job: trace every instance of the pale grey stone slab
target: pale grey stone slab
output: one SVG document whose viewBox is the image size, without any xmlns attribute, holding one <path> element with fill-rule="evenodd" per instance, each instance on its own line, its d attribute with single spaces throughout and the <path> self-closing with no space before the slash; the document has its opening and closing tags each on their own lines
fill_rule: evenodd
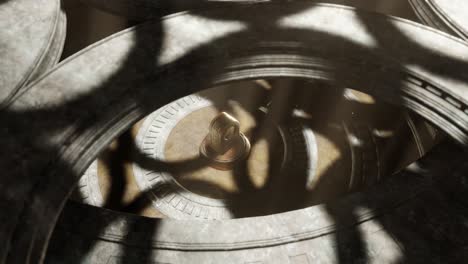
<svg viewBox="0 0 468 264">
<path fill-rule="evenodd" d="M 0 104 L 4 101 L 9 99 L 23 87 L 37 77 L 42 73 L 57 63 L 61 53 L 65 36 L 65 17 L 61 10 L 59 0 L 4 0 L 0 4 Z"/>
<path fill-rule="evenodd" d="M 464 39 L 468 39 L 468 2 L 461 0 L 410 0 L 411 3 L 417 14 L 426 24 L 460 37 Z"/>
<path fill-rule="evenodd" d="M 309 3 L 289 3 L 288 5 L 272 4 L 206 12 L 184 13 L 149 22 L 114 35 L 78 53 L 41 77 L 8 107 L 1 112 L 0 143 L 2 147 L 1 168 L 9 173 L 2 175 L 0 204 L 2 209 L 0 258 L 8 263 L 41 262 L 57 219 L 74 184 L 97 155 L 111 140 L 145 115 L 169 102 L 207 87 L 232 81 L 254 78 L 287 77 L 320 80 L 342 83 L 371 94 L 390 103 L 406 107 L 425 117 L 462 145 L 468 145 L 467 84 L 468 47 L 465 42 L 427 27 L 404 20 L 360 11 L 338 5 L 317 5 Z M 171 233 L 187 226 L 201 229 L 199 238 L 188 236 L 195 242 L 203 242 L 209 235 L 214 242 L 232 241 L 221 247 L 241 250 L 246 245 L 241 237 L 231 241 L 224 232 L 214 237 L 211 232 L 203 232 L 203 224 L 212 228 L 223 227 L 224 223 L 215 221 L 211 223 L 176 225 L 165 223 L 160 236 L 170 237 Z M 263 241 L 274 231 L 282 241 L 292 241 L 291 229 L 280 224 L 302 221 L 297 219 L 309 219 L 326 228 L 327 219 L 322 217 L 293 218 L 294 214 L 272 216 L 271 221 L 275 227 L 254 237 Z M 263 226 L 260 220 L 251 225 L 242 225 L 242 229 L 224 226 L 231 233 L 236 234 L 241 230 L 248 234 Z M 107 239 L 126 226 L 125 221 L 110 224 Z M 151 225 L 142 224 L 139 234 L 152 234 Z M 308 221 L 294 227 L 304 234 Z M 371 199 L 365 206 L 375 208 Z M 214 245 L 205 245 L 210 250 L 216 251 Z M 98 223 L 94 221 L 88 227 L 96 227 Z M 129 237 L 130 243 L 137 238 Z"/>
<path fill-rule="evenodd" d="M 466 192 L 467 187 L 455 189 L 442 187 L 441 182 L 447 182 L 446 173 L 463 172 L 449 169 L 467 163 L 459 156 L 449 161 L 447 155 L 461 154 L 460 149 L 448 145 L 438 147 L 420 161 L 430 173 L 401 173 L 394 178 L 365 192 L 353 194 L 334 203 L 274 215 L 208 223 L 199 221 L 161 220 L 128 215 L 79 204 L 69 204 L 56 229 L 46 263 L 60 263 L 75 260 L 79 263 L 130 263 L 139 261 L 145 263 L 289 263 L 293 264 L 326 263 L 462 263 L 463 257 L 467 255 L 468 231 L 466 224 L 468 212 L 465 208 L 460 208 L 459 201 L 451 198 L 452 194 Z M 331 228 L 321 228 L 319 223 L 310 220 L 313 213 Z M 92 221 L 99 225 L 105 221 L 108 225 L 103 231 L 89 226 Z M 112 236 L 108 232 L 113 220 L 119 225 L 111 229 Z M 277 218 L 292 217 L 283 223 Z M 311 235 L 299 236 L 308 230 Z M 169 226 L 179 226 L 178 230 Z M 284 237 L 296 237 L 289 240 Z M 236 242 L 239 247 L 232 247 Z M 461 175 L 452 179 L 458 180 Z M 277 231 L 284 228 L 285 232 Z"/>
</svg>

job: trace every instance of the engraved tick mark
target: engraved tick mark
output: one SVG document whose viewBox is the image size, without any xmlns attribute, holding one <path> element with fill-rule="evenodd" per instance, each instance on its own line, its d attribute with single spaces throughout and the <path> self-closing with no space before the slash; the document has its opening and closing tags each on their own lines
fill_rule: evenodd
<svg viewBox="0 0 468 264">
<path fill-rule="evenodd" d="M 176 199 L 173 199 L 171 203 L 174 208 L 176 208 L 179 203 L 181 202 L 181 198 L 180 197 L 176 197 Z"/>
<path fill-rule="evenodd" d="M 187 203 L 187 205 L 184 210 L 187 214 L 192 215 L 194 208 L 193 204 L 189 203 Z"/>
<path fill-rule="evenodd" d="M 177 209 L 182 212 L 183 212 L 187 205 L 187 202 L 186 201 L 181 199 L 181 200 L 177 206 Z"/>
<path fill-rule="evenodd" d="M 169 199 L 164 200 L 167 202 L 165 203 L 169 203 L 177 196 L 175 194 L 171 194 L 168 198 Z"/>
<path fill-rule="evenodd" d="M 204 209 L 206 210 L 203 210 L 203 214 L 205 219 L 208 219 L 209 214 L 209 210 L 208 209 Z"/>
<path fill-rule="evenodd" d="M 195 216 L 198 217 L 200 216 L 201 211 L 200 207 L 195 207 L 194 212 Z"/>
</svg>

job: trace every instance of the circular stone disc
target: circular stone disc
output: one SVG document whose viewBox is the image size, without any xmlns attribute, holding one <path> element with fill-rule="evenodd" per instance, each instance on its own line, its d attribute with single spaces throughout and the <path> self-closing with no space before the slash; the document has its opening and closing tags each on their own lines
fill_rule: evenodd
<svg viewBox="0 0 468 264">
<path fill-rule="evenodd" d="M 294 121 L 285 127 L 262 125 L 263 121 L 252 115 L 253 101 L 263 100 L 261 94 L 272 88 L 262 88 L 257 84 L 265 81 L 256 82 L 240 82 L 212 89 L 180 99 L 161 108 L 148 117 L 153 121 L 145 121 L 142 133 L 139 123 L 132 129 L 132 134 L 140 134 L 138 146 L 149 155 L 154 151 L 157 160 L 167 162 L 175 170 L 166 172 L 146 170 L 136 167 L 136 183 L 132 171 L 127 168 L 125 174 L 130 192 L 124 195 L 133 197 L 141 192 L 134 188 L 138 185 L 143 191 L 153 187 L 150 197 L 154 202 L 154 207 L 148 207 L 138 214 L 153 217 L 216 219 L 266 214 L 308 206 L 327 200 L 334 199 L 349 191 L 358 189 L 380 179 L 378 171 L 372 169 L 379 163 L 373 140 L 366 126 L 347 125 L 330 128 L 317 128 L 319 133 L 307 128 L 307 119 L 314 120 L 305 111 L 295 110 L 292 116 Z M 239 181 L 240 166 L 232 170 L 219 170 L 209 166 L 193 167 L 193 162 L 186 171 L 176 163 L 199 159 L 200 144 L 206 135 L 211 121 L 222 108 L 228 109 L 240 121 L 241 129 L 249 139 L 252 135 L 252 130 L 256 127 L 262 127 L 259 140 L 254 142 L 249 158 L 240 165 L 246 165 L 246 170 L 242 174 L 251 186 L 248 188 Z M 113 186 L 108 184 L 116 177 L 109 168 L 116 165 L 115 160 L 110 163 L 109 157 L 107 153 L 100 158 L 100 162 L 94 162 L 80 180 L 75 199 L 92 205 L 110 207 L 118 210 L 115 205 L 103 203 L 103 197 L 107 197 Z M 340 97 L 347 102 L 353 101 L 369 104 L 376 103 L 372 98 L 361 93 L 347 89 Z M 289 178 L 293 177 L 298 180 L 277 181 L 272 185 L 271 183 L 276 171 L 282 169 Z M 236 202 L 236 212 L 232 214 L 224 209 L 229 202 Z M 253 211 L 248 208 L 253 206 L 250 199 L 276 204 L 269 207 L 258 202 Z M 278 200 L 273 202 L 266 196 L 274 192 Z M 300 83 L 296 89 L 310 86 L 314 83 Z M 231 94 L 241 88 L 245 90 L 241 95 Z M 346 108 L 346 104 L 336 103 L 337 108 Z M 115 146 L 116 141 L 110 146 L 110 151 L 115 153 Z M 198 209 L 192 204 L 198 202 L 202 206 Z M 417 155 L 410 155 L 409 162 L 413 161 Z M 160 188 L 157 183 L 169 183 Z M 171 199 L 162 204 L 167 196 Z M 201 208 L 206 208 L 206 216 Z M 418 131 L 411 136 L 417 137 Z M 284 82 L 280 87 L 286 87 Z"/>
<path fill-rule="evenodd" d="M 253 128 L 259 125 L 251 111 L 253 101 L 263 100 L 261 94 L 272 88 L 270 83 L 263 80 L 255 82 L 239 82 L 215 88 L 177 100 L 157 110 L 146 119 L 139 122 L 132 129 L 132 137 L 140 134 L 138 145 L 143 152 L 173 167 L 173 171 L 160 172 L 156 167 L 155 171 L 140 168 L 132 162 L 121 161 L 125 168 L 126 188 L 124 203 L 147 189 L 154 188 L 149 198 L 154 201 L 153 206 L 148 206 L 138 214 L 151 217 L 214 219 L 266 214 L 293 209 L 335 199 L 344 193 L 362 188 L 381 180 L 381 175 L 388 175 L 412 162 L 426 152 L 434 142 L 433 135 L 424 136 L 431 131 L 418 118 L 406 115 L 402 119 L 405 129 L 396 135 L 399 122 L 395 119 L 400 112 L 390 114 L 383 122 L 392 124 L 384 130 L 358 125 L 361 121 L 346 125 L 341 131 L 334 129 L 305 129 L 308 120 L 313 121 L 308 107 L 297 105 L 305 110 L 295 110 L 292 117 L 303 121 L 290 124 L 288 129 L 279 130 L 275 127 L 267 127 L 263 134 L 267 136 L 253 143 L 251 154 L 245 163 L 246 167 L 245 178 L 251 185 L 250 190 L 240 185 L 238 174 L 231 170 L 218 170 L 209 166 L 197 167 L 195 163 L 184 168 L 185 161 L 198 160 L 201 142 L 207 134 L 211 120 L 225 107 L 240 121 L 240 129 L 249 137 Z M 104 204 L 103 197 L 107 197 L 112 190 L 110 183 L 117 177 L 109 168 L 115 166 L 117 162 L 104 153 L 97 162 L 93 163 L 80 180 L 74 200 L 97 206 L 120 210 L 112 204 Z M 279 170 L 288 162 L 292 164 L 286 174 L 304 178 L 304 182 L 294 185 L 289 179 L 290 187 L 283 183 L 273 191 L 279 200 L 268 208 L 259 202 L 254 210 L 247 209 L 254 206 L 250 200 L 259 201 L 267 192 L 263 191 L 271 178 L 271 169 L 276 163 Z M 373 97 L 355 90 L 345 89 L 342 95 L 334 94 L 330 96 L 341 98 L 347 103 L 334 102 L 336 109 L 349 109 L 345 112 L 356 111 L 346 105 L 352 103 L 376 107 L 390 113 L 391 106 L 376 102 Z M 404 154 L 396 160 L 386 154 L 388 146 L 397 144 Z M 306 98 L 315 98 L 319 95 L 306 94 L 301 90 L 315 83 L 296 83 L 294 87 Z M 236 200 L 236 212 L 232 214 L 224 208 L 229 200 Z M 293 196 L 299 197 L 305 193 L 308 197 L 305 204 L 298 203 Z M 288 80 L 282 80 L 282 84 L 273 81 L 275 87 L 288 87 Z M 119 141 L 115 141 L 107 150 L 115 153 Z M 234 93 L 243 88 L 242 96 Z M 275 135 L 282 140 L 270 141 Z M 362 115 L 362 110 L 357 109 L 356 116 Z M 283 193 L 293 189 L 294 195 Z M 397 165 L 386 166 L 389 160 Z M 374 118 L 381 115 L 372 111 Z M 411 138 L 410 144 L 401 144 Z M 136 179 L 133 171 L 131 166 L 135 166 Z M 258 86 L 263 82 L 268 88 Z M 269 197 L 264 203 L 272 203 Z M 133 150 L 120 149 L 127 153 Z M 341 113 L 338 118 L 346 118 Z M 322 93 L 321 97 L 330 98 Z M 333 166 L 333 173 L 328 172 Z M 144 131 L 140 129 L 142 122 Z"/>
<path fill-rule="evenodd" d="M 65 17 L 61 10 L 60 4 L 61 0 L 5 0 L 0 2 L 0 87 L 0 105 L 9 99 L 34 78 L 44 72 L 58 61 L 61 53 L 65 36 Z"/>
<path fill-rule="evenodd" d="M 138 263 L 142 261 L 153 263 L 226 263 L 230 264 L 247 263 L 289 264 L 304 263 L 396 263 L 408 260 L 423 263 L 433 263 L 434 258 L 442 263 L 463 263 L 458 254 L 443 254 L 447 252 L 464 252 L 464 235 L 467 231 L 466 216 L 453 208 L 461 208 L 459 202 L 466 199 L 453 199 L 454 191 L 449 193 L 440 187 L 440 182 L 450 182 L 447 178 L 462 179 L 468 172 L 461 168 L 454 170 L 449 167 L 458 167 L 466 154 L 454 148 L 445 148 L 442 152 L 439 146 L 420 163 L 432 174 L 418 173 L 401 173 L 384 184 L 375 186 L 366 191 L 350 195 L 333 204 L 313 206 L 302 210 L 268 216 L 221 221 L 157 220 L 71 203 L 65 209 L 54 233 L 47 256 L 47 263 L 69 263 L 77 259 L 90 263 Z M 368 254 L 355 255 L 357 245 L 362 245 Z M 460 184 L 455 194 L 466 194 L 466 184 Z M 447 251 L 438 250 L 448 243 Z"/>
<path fill-rule="evenodd" d="M 468 39 L 468 2 L 463 0 L 409 0 L 415 11 L 424 23 L 437 28 L 451 34 L 455 35 L 464 39 Z"/>
<path fill-rule="evenodd" d="M 231 15 L 251 13 L 252 25 L 258 25 L 260 30 L 254 30 L 255 38 L 238 25 L 205 20 L 185 14 L 166 19 L 163 25 L 170 38 L 162 51 L 157 48 L 154 23 L 125 31 L 87 49 L 49 73 L 13 103 L 7 113 L 2 113 L 4 125 L 15 129 L 0 129 L 0 141 L 4 152 L 2 169 L 9 172 L 3 175 L 1 185 L 3 221 L 0 233 L 1 240 L 0 254 L 7 263 L 41 263 L 56 221 L 78 177 L 108 143 L 146 113 L 181 97 L 203 89 L 192 85 L 204 79 L 208 86 L 243 79 L 260 79 L 275 76 L 333 80 L 361 90 L 391 103 L 400 104 L 420 114 L 461 144 L 468 145 L 468 103 L 467 84 L 465 76 L 466 64 L 455 62 L 452 58 L 459 58 L 468 52 L 466 43 L 408 21 L 367 13 L 367 24 L 377 26 L 371 33 L 357 18 L 361 12 L 342 7 L 318 5 L 311 9 L 301 3 L 290 3 L 302 12 L 278 21 L 283 28 L 268 27 L 260 14 L 288 9 L 288 5 L 251 7 L 240 10 L 225 10 Z M 192 221 L 188 224 L 178 223 L 173 227 L 183 231 L 187 225 L 196 227 L 198 231 L 209 225 L 217 231 L 207 234 L 214 238 L 222 238 L 223 234 L 238 233 L 241 228 L 223 229 L 213 224 L 232 221 Z M 309 218 L 307 222 L 298 222 L 296 216 L 286 213 L 284 220 L 272 217 L 279 228 L 284 223 L 295 223 L 300 228 L 309 226 L 314 220 Z M 439 56 L 414 47 L 415 43 L 426 43 L 428 39 Z M 266 234 L 264 225 L 245 225 L 254 228 L 256 237 L 242 241 L 263 240 L 258 234 Z M 163 69 L 169 69 L 155 78 L 154 64 L 156 58 Z M 144 226 L 135 225 L 131 228 L 141 234 L 149 233 Z M 430 61 L 447 67 L 432 67 L 430 72 L 423 69 Z M 405 42 L 394 32 L 402 30 L 411 42 Z M 232 32 L 240 32 L 229 38 L 229 47 L 223 37 Z M 284 235 L 297 234 L 284 225 Z M 85 225 L 101 231 L 94 218 L 92 224 Z M 190 56 L 199 46 L 206 48 Z M 130 63 L 122 54 L 131 54 Z M 451 73 L 449 64 L 459 69 Z M 216 60 L 216 64 L 207 59 L 208 55 Z M 383 209 L 394 207 L 385 202 Z M 264 65 L 278 64 L 274 69 Z M 117 73 L 119 78 L 107 81 Z M 71 166 L 55 166 L 56 162 Z M 383 45 L 387 38 L 392 45 Z M 149 240 L 141 239 L 150 248 Z M 143 52 L 130 53 L 133 48 Z M 220 60 L 227 64 L 219 68 Z M 209 74 L 210 69 L 217 69 L 215 73 Z M 219 252 L 230 245 L 222 245 Z M 308 210 L 297 210 L 298 215 Z M 278 234 L 279 229 L 268 229 Z M 153 46 L 140 47 L 141 43 Z M 381 40 L 376 44 L 375 35 Z M 314 46 L 313 50 L 301 49 Z M 389 23 L 393 31 L 387 31 Z M 28 114 L 17 113 L 21 109 Z M 196 32 L 188 25 L 197 27 Z M 441 78 L 450 74 L 451 78 Z M 295 33 L 292 40 L 290 33 Z M 164 67 L 170 64 L 173 68 Z"/>
<path fill-rule="evenodd" d="M 158 110 L 146 118 L 138 134 L 136 143 L 141 151 L 156 160 L 166 162 L 170 170 L 165 172 L 148 170 L 135 164 L 134 171 L 137 183 L 143 191 L 151 189 L 151 197 L 157 210 L 172 218 L 223 219 L 237 217 L 227 208 L 231 200 L 247 197 L 254 194 L 257 189 L 263 188 L 273 166 L 278 170 L 285 169 L 287 161 L 302 160 L 309 161 L 305 165 L 308 171 L 308 179 L 313 179 L 315 172 L 317 160 L 317 150 L 315 136 L 311 132 L 301 140 L 294 136 L 295 131 L 300 129 L 285 131 L 274 125 L 265 125 L 259 134 L 262 139 L 267 139 L 268 143 L 261 140 L 252 143 L 252 150 L 247 160 L 231 170 L 219 170 L 203 164 L 199 157 L 199 148 L 208 131 L 211 120 L 223 109 L 227 109 L 240 121 L 240 129 L 247 137 L 251 137 L 254 129 L 263 125 L 258 123 L 249 104 L 248 100 L 254 96 L 260 88 L 246 82 L 234 85 L 234 87 L 250 86 L 247 93 L 242 98 L 238 95 L 235 101 L 231 97 L 223 98 L 230 90 L 234 90 L 232 85 L 229 89 L 211 89 L 199 94 L 182 98 Z M 242 179 L 251 184 L 247 191 L 245 186 L 240 186 Z M 304 153 L 307 157 L 301 159 L 297 153 Z M 274 145 L 275 151 L 267 148 Z M 309 149 L 297 150 L 304 147 Z M 245 171 L 241 167 L 245 164 Z M 289 136 L 293 139 L 284 139 Z"/>
</svg>

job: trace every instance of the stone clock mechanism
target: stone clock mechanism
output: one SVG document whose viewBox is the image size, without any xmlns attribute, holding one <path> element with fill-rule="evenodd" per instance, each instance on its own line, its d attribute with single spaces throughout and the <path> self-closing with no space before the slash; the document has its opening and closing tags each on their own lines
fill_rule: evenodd
<svg viewBox="0 0 468 264">
<path fill-rule="evenodd" d="M 356 263 L 465 263 L 468 256 L 468 202 L 468 152 L 468 1 L 426 0 L 370 1 L 365 0 L 295 1 L 215 0 L 211 1 L 113 0 L 0 0 L 0 138 L 2 175 L 0 179 L 0 263 L 117 263 L 172 264 L 209 263 L 257 264 Z"/>
</svg>

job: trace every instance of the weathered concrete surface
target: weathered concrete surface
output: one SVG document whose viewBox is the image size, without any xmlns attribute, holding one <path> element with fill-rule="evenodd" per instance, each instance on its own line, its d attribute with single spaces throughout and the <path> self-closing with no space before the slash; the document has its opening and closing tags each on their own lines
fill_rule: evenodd
<svg viewBox="0 0 468 264">
<path fill-rule="evenodd" d="M 468 190 L 466 182 L 468 163 L 465 159 L 466 152 L 447 142 L 430 152 L 428 156 L 414 164 L 414 171 L 406 171 L 365 192 L 351 195 L 333 204 L 320 205 L 300 210 L 274 215 L 225 221 L 202 221 L 160 220 L 124 214 L 70 202 L 65 209 L 54 234 L 46 263 L 170 263 L 363 263 L 464 263 L 468 254 L 468 228 L 465 223 L 468 218 L 468 210 L 463 198 Z"/>
<path fill-rule="evenodd" d="M 74 184 L 97 155 L 112 139 L 142 117 L 167 103 L 204 87 L 249 78 L 258 79 L 276 76 L 324 80 L 359 89 L 385 101 L 409 108 L 429 120 L 462 145 L 468 145 L 468 77 L 468 47 L 465 42 L 412 22 L 354 10 L 346 7 L 331 5 L 318 5 L 302 3 L 260 5 L 201 13 L 185 13 L 150 22 L 115 35 L 81 52 L 41 77 L 8 107 L 0 113 L 0 143 L 2 150 L 0 167 L 9 174 L 3 175 L 0 193 L 1 222 L 0 229 L 0 261 L 10 263 L 41 263 L 56 220 Z"/>
<path fill-rule="evenodd" d="M 48 69 L 55 65 L 59 60 L 65 37 L 65 17 L 60 8 L 60 0 L 6 0 L 0 2 L 0 104 L 4 103 L 8 100 L 23 87 Z"/>
</svg>

